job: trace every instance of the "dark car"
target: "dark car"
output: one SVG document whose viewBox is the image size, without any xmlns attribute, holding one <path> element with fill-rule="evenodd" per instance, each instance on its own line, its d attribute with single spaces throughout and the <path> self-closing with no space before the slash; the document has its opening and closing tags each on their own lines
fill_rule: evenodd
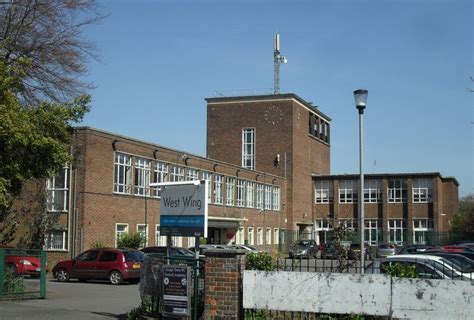
<svg viewBox="0 0 474 320">
<path fill-rule="evenodd" d="M 411 254 L 424 253 L 428 250 L 432 250 L 439 249 L 439 247 L 430 245 L 415 244 L 417 245 L 411 245 L 405 246 L 399 249 L 397 253 L 398 254 Z"/>
<path fill-rule="evenodd" d="M 289 256 L 290 258 L 301 257 L 310 258 L 312 257 L 317 258 L 318 248 L 318 246 L 314 240 L 298 240 L 290 247 L 289 252 Z"/>
<path fill-rule="evenodd" d="M 54 267 L 52 271 L 55 278 L 61 282 L 68 282 L 72 277 L 81 281 L 93 280 L 109 280 L 112 284 L 116 285 L 120 284 L 124 281 L 135 283 L 139 281 L 144 259 L 144 254 L 140 251 L 132 249 L 99 248 L 101 249 L 92 249 L 84 252 L 74 259 L 58 262 Z"/>
<path fill-rule="evenodd" d="M 361 248 L 360 244 L 355 243 L 351 243 L 348 252 L 348 258 L 354 260 L 360 259 Z M 369 249 L 367 243 L 364 247 L 364 258 L 367 260 L 371 258 L 369 254 Z"/>
<path fill-rule="evenodd" d="M 322 259 L 334 259 L 338 257 L 339 253 L 336 246 L 332 243 L 327 243 L 329 244 L 324 244 L 320 246 L 320 254 Z"/>
<path fill-rule="evenodd" d="M 141 249 L 142 252 L 148 255 L 152 254 L 155 255 L 166 256 L 167 254 L 167 247 L 165 246 L 154 246 L 152 247 L 148 247 Z M 191 258 L 195 256 L 194 252 L 188 249 L 179 247 L 170 247 L 170 256 L 180 256 L 191 257 Z"/>
</svg>

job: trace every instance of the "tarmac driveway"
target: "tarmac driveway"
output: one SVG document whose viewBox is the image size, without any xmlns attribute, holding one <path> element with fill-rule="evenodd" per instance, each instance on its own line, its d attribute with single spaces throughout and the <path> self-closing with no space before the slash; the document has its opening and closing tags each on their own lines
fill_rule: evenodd
<svg viewBox="0 0 474 320">
<path fill-rule="evenodd" d="M 50 279 L 47 284 L 47 295 L 45 300 L 11 301 L 4 301 L 0 302 L 0 319 L 114 319 L 126 319 L 126 314 L 132 309 L 140 305 L 139 284 L 125 284 L 117 286 L 112 285 L 106 282 L 94 282 L 80 283 L 75 281 L 71 281 L 66 283 L 60 283 Z M 25 279 L 25 281 L 35 281 L 33 280 Z"/>
</svg>

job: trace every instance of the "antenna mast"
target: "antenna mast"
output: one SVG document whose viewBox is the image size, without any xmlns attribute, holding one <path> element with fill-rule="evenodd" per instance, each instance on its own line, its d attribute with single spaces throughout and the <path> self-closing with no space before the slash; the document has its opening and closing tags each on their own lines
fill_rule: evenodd
<svg viewBox="0 0 474 320">
<path fill-rule="evenodd" d="M 274 39 L 274 94 L 279 94 L 280 92 L 280 65 L 283 63 L 287 63 L 287 58 L 280 54 L 280 37 L 278 33 L 276 33 Z"/>
</svg>

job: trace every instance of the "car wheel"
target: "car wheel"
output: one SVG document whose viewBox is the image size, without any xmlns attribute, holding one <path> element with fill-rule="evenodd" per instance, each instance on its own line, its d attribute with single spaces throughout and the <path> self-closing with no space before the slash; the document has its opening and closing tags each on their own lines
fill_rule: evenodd
<svg viewBox="0 0 474 320">
<path fill-rule="evenodd" d="M 56 272 L 56 279 L 60 282 L 65 282 L 69 281 L 70 277 L 70 275 L 68 271 L 66 269 L 62 268 Z"/>
<path fill-rule="evenodd" d="M 109 281 L 110 279 L 111 284 L 116 285 L 122 284 L 123 280 L 122 274 L 118 271 L 114 270 L 115 271 L 110 272 L 109 277 Z"/>
</svg>

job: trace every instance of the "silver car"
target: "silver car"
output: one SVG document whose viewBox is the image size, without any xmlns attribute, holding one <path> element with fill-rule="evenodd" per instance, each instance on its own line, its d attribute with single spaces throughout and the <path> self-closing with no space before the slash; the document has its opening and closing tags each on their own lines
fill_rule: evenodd
<svg viewBox="0 0 474 320">
<path fill-rule="evenodd" d="M 391 256 L 396 254 L 397 247 L 393 244 L 380 244 L 379 246 L 378 244 L 376 255 L 379 259 L 380 258 Z"/>
</svg>

